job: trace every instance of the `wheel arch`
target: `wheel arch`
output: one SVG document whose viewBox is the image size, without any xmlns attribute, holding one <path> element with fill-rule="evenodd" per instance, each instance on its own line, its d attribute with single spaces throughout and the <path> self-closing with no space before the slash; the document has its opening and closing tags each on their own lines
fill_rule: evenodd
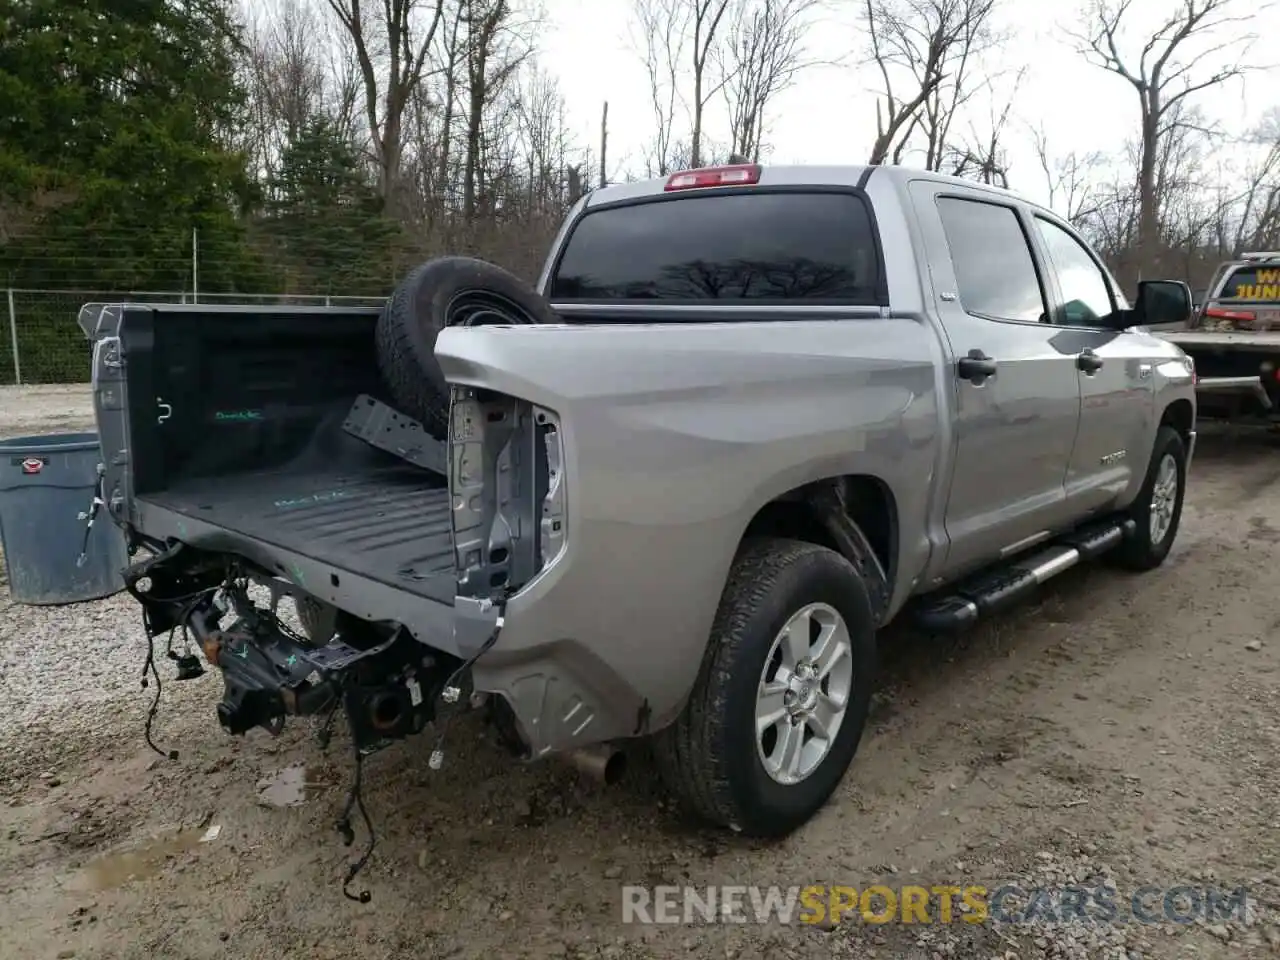
<svg viewBox="0 0 1280 960">
<path fill-rule="evenodd" d="M 1184 443 L 1189 445 L 1194 425 L 1194 410 L 1191 401 L 1185 398 L 1180 398 L 1172 401 L 1164 408 L 1158 426 L 1171 426 L 1177 431 Z"/>
<path fill-rule="evenodd" d="M 776 496 L 761 506 L 747 524 L 741 540 L 766 536 L 786 538 L 818 544 L 839 552 L 857 568 L 867 584 L 877 622 L 881 622 L 888 609 L 899 557 L 899 523 L 897 502 L 892 490 L 884 480 L 871 474 L 855 473 L 838 475 L 804 483 Z"/>
</svg>

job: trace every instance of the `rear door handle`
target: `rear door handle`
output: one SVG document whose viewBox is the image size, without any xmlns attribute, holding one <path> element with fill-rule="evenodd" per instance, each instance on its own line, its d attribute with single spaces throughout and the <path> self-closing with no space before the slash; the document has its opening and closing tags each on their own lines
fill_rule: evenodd
<svg viewBox="0 0 1280 960">
<path fill-rule="evenodd" d="M 1104 364 L 1103 359 L 1095 354 L 1091 349 L 1085 349 L 1078 355 L 1076 364 L 1079 369 L 1087 374 L 1091 374 L 1102 368 Z"/>
<path fill-rule="evenodd" d="M 957 362 L 957 375 L 961 378 L 978 384 L 987 378 L 995 376 L 997 372 L 997 360 L 987 356 L 979 347 L 970 350 L 966 356 L 960 358 Z"/>
</svg>

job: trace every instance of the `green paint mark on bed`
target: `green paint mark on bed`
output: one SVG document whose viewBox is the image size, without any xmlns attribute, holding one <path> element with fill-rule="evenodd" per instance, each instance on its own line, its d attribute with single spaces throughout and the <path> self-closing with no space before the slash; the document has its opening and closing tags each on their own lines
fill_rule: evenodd
<svg viewBox="0 0 1280 960">
<path fill-rule="evenodd" d="M 325 491 L 302 497 L 282 499 L 274 502 L 274 506 L 279 509 L 289 509 L 309 505 L 326 503 L 346 497 L 347 492 L 342 490 Z"/>
<path fill-rule="evenodd" d="M 214 417 L 215 421 L 222 422 L 248 422 L 263 420 L 263 412 L 260 410 L 229 410 L 215 412 Z"/>
<path fill-rule="evenodd" d="M 300 585 L 305 586 L 306 579 L 303 570 L 296 564 L 291 564 L 290 571 L 296 583 Z"/>
</svg>

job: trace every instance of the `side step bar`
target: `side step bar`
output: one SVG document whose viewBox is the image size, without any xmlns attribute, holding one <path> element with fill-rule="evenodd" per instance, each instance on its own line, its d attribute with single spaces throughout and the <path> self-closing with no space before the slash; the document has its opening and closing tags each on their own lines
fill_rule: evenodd
<svg viewBox="0 0 1280 960">
<path fill-rule="evenodd" d="M 969 626 L 981 618 L 1019 602 L 1039 585 L 1080 562 L 1097 558 L 1134 533 L 1137 524 L 1131 519 L 1091 524 L 1060 538 L 1047 548 L 984 572 L 943 590 L 940 594 L 925 600 L 915 611 L 915 620 L 921 628 L 936 632 L 952 631 Z"/>
</svg>

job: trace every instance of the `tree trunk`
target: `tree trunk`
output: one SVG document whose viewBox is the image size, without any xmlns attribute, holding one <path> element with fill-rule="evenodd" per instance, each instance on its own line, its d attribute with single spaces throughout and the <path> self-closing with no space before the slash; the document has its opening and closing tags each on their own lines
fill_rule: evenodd
<svg viewBox="0 0 1280 960">
<path fill-rule="evenodd" d="M 445 67 L 445 87 L 441 134 L 438 161 L 438 181 L 443 197 L 446 184 L 450 182 L 449 174 L 452 151 L 452 136 L 456 102 L 460 51 L 458 43 L 459 26 L 462 18 L 463 6 L 459 4 L 453 23 L 448 43 L 447 61 Z"/>
<path fill-rule="evenodd" d="M 463 204 L 464 216 L 469 219 L 475 216 L 476 209 L 477 175 L 482 147 L 483 110 L 485 102 L 484 59 L 481 55 L 478 76 L 473 72 L 471 83 L 467 128 L 463 191 Z"/>
<path fill-rule="evenodd" d="M 601 120 L 600 141 L 599 186 L 603 189 L 607 184 L 607 168 L 606 161 L 607 157 L 608 103 L 606 100 L 603 105 Z"/>
<path fill-rule="evenodd" d="M 1137 267 L 1138 279 L 1149 278 L 1158 266 L 1159 247 L 1160 206 L 1156 188 L 1159 135 L 1160 105 L 1157 91 L 1149 88 L 1144 98 L 1142 114 L 1141 154 L 1139 174 L 1139 206 L 1137 248 Z"/>
</svg>

